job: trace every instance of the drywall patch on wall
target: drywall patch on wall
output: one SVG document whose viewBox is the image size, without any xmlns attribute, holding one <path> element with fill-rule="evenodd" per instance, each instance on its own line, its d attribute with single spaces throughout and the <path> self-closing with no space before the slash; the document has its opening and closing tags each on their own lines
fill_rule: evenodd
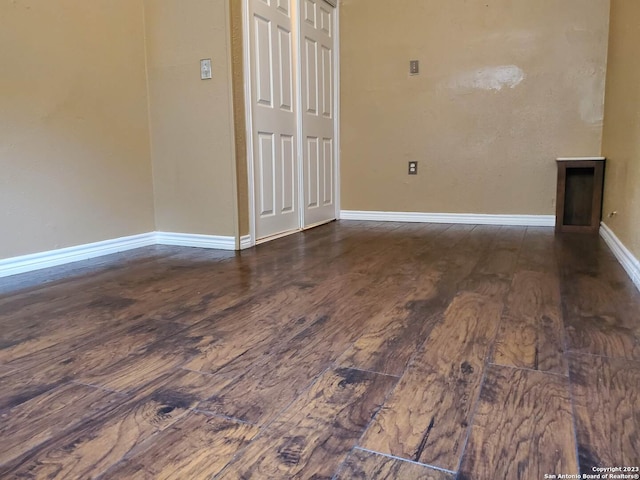
<svg viewBox="0 0 640 480">
<path fill-rule="evenodd" d="M 584 79 L 580 84 L 581 96 L 579 109 L 582 120 L 589 125 L 598 127 L 602 127 L 604 116 L 605 71 L 601 68 L 597 72 L 595 68 L 586 74 Z"/>
<path fill-rule="evenodd" d="M 484 37 L 480 37 L 480 41 L 484 42 L 487 40 L 491 41 L 508 42 L 511 44 L 515 43 L 517 47 L 523 47 L 536 48 L 541 36 L 539 32 L 524 30 L 513 30 L 515 31 L 493 32 Z"/>
<path fill-rule="evenodd" d="M 521 83 L 525 78 L 525 73 L 521 68 L 515 65 L 500 65 L 502 66 L 485 67 L 456 76 L 450 83 L 450 88 L 468 88 L 499 91 L 506 87 L 513 89 Z"/>
</svg>

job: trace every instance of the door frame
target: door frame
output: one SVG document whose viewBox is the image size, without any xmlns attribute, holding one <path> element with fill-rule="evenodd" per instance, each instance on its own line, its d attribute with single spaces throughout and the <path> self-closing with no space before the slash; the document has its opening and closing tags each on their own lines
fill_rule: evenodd
<svg viewBox="0 0 640 480">
<path fill-rule="evenodd" d="M 247 174 L 249 218 L 249 241 L 241 242 L 247 248 L 255 246 L 258 242 L 256 234 L 255 193 L 255 179 L 253 137 L 253 109 L 252 105 L 253 93 L 251 61 L 251 35 L 250 0 L 242 0 L 242 9 L 243 76 L 244 90 L 245 124 L 245 137 L 247 157 Z M 303 230 L 304 226 L 303 192 L 302 169 L 302 113 L 300 109 L 302 103 L 301 94 L 301 58 L 299 54 L 300 42 L 299 36 L 300 28 L 300 6 L 301 0 L 291 0 L 291 11 L 294 16 L 292 33 L 295 39 L 293 49 L 295 53 L 296 83 L 297 91 L 295 97 L 297 113 L 297 151 L 296 160 L 298 167 L 298 193 L 299 229 L 267 238 L 266 241 Z M 334 8 L 334 53 L 333 64 L 334 100 L 334 152 L 335 218 L 340 219 L 340 53 L 339 2 L 334 6 L 330 0 L 328 4 Z M 312 225 L 306 228 L 311 228 L 316 225 Z"/>
</svg>

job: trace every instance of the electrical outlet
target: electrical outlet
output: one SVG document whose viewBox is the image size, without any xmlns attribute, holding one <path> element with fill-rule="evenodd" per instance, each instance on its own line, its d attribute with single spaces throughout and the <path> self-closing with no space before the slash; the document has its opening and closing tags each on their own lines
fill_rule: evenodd
<svg viewBox="0 0 640 480">
<path fill-rule="evenodd" d="M 411 175 L 417 175 L 418 171 L 418 162 L 416 161 L 409 161 L 408 166 L 408 174 Z"/>
<path fill-rule="evenodd" d="M 410 63 L 410 67 L 409 71 L 410 75 L 418 75 L 419 73 L 419 61 L 417 60 L 411 60 Z"/>
</svg>

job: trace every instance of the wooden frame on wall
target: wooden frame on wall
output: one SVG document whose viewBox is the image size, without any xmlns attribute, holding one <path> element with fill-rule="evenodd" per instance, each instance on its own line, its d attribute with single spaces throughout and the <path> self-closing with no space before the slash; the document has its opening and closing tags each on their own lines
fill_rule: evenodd
<svg viewBox="0 0 640 480">
<path fill-rule="evenodd" d="M 579 157 L 575 158 L 557 158 L 558 172 L 557 181 L 556 220 L 555 228 L 556 232 L 590 233 L 597 234 L 599 230 L 602 211 L 605 157 Z"/>
</svg>

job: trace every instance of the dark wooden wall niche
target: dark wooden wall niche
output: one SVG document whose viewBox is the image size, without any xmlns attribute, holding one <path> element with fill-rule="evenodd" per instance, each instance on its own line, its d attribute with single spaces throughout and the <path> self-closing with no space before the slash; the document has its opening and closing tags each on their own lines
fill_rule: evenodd
<svg viewBox="0 0 640 480">
<path fill-rule="evenodd" d="M 558 169 L 556 221 L 556 232 L 598 233 L 601 219 L 605 157 L 591 157 L 581 158 L 557 158 Z"/>
</svg>

